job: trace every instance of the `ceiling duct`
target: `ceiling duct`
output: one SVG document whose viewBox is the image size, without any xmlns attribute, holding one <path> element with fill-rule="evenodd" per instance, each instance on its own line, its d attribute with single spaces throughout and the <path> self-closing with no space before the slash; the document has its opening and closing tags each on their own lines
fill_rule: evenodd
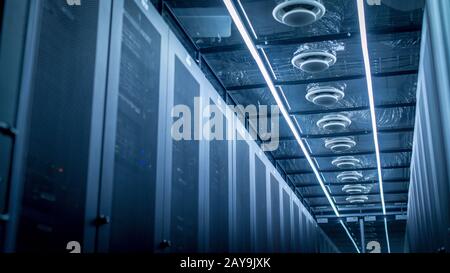
<svg viewBox="0 0 450 273">
<path fill-rule="evenodd" d="M 345 185 L 342 189 L 342 191 L 348 194 L 365 194 L 370 192 L 370 187 L 358 184 L 354 185 Z"/>
<path fill-rule="evenodd" d="M 358 182 L 362 180 L 363 178 L 363 174 L 360 172 L 354 171 L 351 171 L 347 172 L 343 172 L 336 176 L 339 182 L 348 183 Z"/>
<path fill-rule="evenodd" d="M 279 22 L 285 25 L 293 27 L 300 27 L 309 25 L 319 20 L 323 17 L 326 12 L 326 8 L 320 1 L 316 0 L 288 0 L 279 4 L 274 8 L 273 13 L 273 17 Z"/>
<path fill-rule="evenodd" d="M 346 198 L 346 201 L 352 203 L 352 204 L 355 203 L 366 203 L 364 202 L 368 201 L 368 196 L 362 195 L 360 196 L 350 196 Z"/>
<path fill-rule="evenodd" d="M 330 86 L 313 85 L 308 87 L 307 92 L 306 99 L 316 105 L 325 107 L 329 107 L 335 104 L 339 101 L 344 98 L 345 94 L 343 90 L 336 87 Z"/>
<path fill-rule="evenodd" d="M 342 114 L 329 114 L 331 115 L 327 115 L 322 118 L 317 122 L 317 126 L 323 130 L 332 131 L 339 131 L 347 129 L 351 124 L 352 122 L 346 115 Z"/>
<path fill-rule="evenodd" d="M 337 59 L 336 55 L 326 50 L 307 50 L 303 51 L 299 51 L 295 53 L 292 62 L 293 66 L 307 73 L 311 73 L 312 74 L 322 72 L 327 70 L 336 63 Z"/>
<path fill-rule="evenodd" d="M 337 158 L 332 161 L 332 164 L 338 168 L 343 169 L 349 169 L 356 168 L 361 166 L 361 161 L 358 159 L 352 156 L 343 156 Z"/>
<path fill-rule="evenodd" d="M 356 144 L 355 140 L 351 137 L 338 137 L 336 138 L 326 139 L 325 142 L 325 147 L 336 153 L 344 152 L 349 150 L 356 146 Z"/>
<path fill-rule="evenodd" d="M 232 31 L 232 21 L 228 13 L 221 8 L 213 7 L 206 7 L 204 8 L 176 8 L 175 10 L 179 19 L 188 33 L 193 38 L 215 38 L 213 39 L 227 38 L 231 37 Z"/>
</svg>

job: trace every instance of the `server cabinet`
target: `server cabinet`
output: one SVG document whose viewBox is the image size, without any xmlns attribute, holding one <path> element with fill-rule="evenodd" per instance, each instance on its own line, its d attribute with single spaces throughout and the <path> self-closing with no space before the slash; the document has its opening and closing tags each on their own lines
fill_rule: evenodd
<svg viewBox="0 0 450 273">
<path fill-rule="evenodd" d="M 309 214 L 307 210 L 303 207 L 301 209 L 301 214 L 300 216 L 302 224 L 301 227 L 301 245 L 300 245 L 302 254 L 303 253 L 310 253 L 311 251 L 310 245 L 309 228 L 309 223 L 308 216 Z"/>
<path fill-rule="evenodd" d="M 21 101 L 29 110 L 26 129 L 21 132 L 26 135 L 23 168 L 16 167 L 24 173 L 14 173 L 19 180 L 23 178 L 24 187 L 17 242 L 17 251 L 65 251 L 68 241 L 76 241 L 80 243 L 83 251 L 88 252 L 92 251 L 95 226 L 91 224 L 95 220 L 99 177 L 99 162 L 105 86 L 110 12 L 110 1 L 84 1 L 82 6 L 72 7 L 68 6 L 66 1 L 39 0 L 32 3 L 33 7 L 29 17 L 37 19 L 33 25 L 33 38 L 27 44 L 27 69 L 23 84 L 30 85 L 31 94 Z"/>
<path fill-rule="evenodd" d="M 204 116 L 204 137 L 208 140 L 207 151 L 209 166 L 208 172 L 204 174 L 209 177 L 205 190 L 206 196 L 204 203 L 205 208 L 206 226 L 206 231 L 207 237 L 206 239 L 207 251 L 217 253 L 225 253 L 230 252 L 231 231 L 232 203 L 232 153 L 233 143 L 229 135 L 233 132 L 233 123 L 227 106 L 209 82 L 205 82 L 205 86 L 206 100 L 209 100 L 209 105 Z"/>
<path fill-rule="evenodd" d="M 282 238 L 281 233 L 281 219 L 280 210 L 281 206 L 280 204 L 281 200 L 280 195 L 280 186 L 278 181 L 273 172 L 270 176 L 270 184 L 271 200 L 270 199 L 271 206 L 271 214 L 272 246 L 272 251 L 276 253 L 280 253 L 282 248 L 281 241 Z"/>
<path fill-rule="evenodd" d="M 314 233 L 314 227 L 309 214 L 307 216 L 307 235 L 308 249 L 308 253 L 314 253 L 314 246 L 315 242 Z"/>
<path fill-rule="evenodd" d="M 312 228 L 313 234 L 312 232 L 313 248 L 313 253 L 318 253 L 319 251 L 319 228 L 315 220 L 311 217 Z"/>
<path fill-rule="evenodd" d="M 281 213 L 282 223 L 282 243 L 283 251 L 289 253 L 292 251 L 292 246 L 291 248 L 292 240 L 292 231 L 291 208 L 291 204 L 292 204 L 291 200 L 290 189 L 285 185 L 284 184 L 281 191 L 282 193 L 282 209 Z"/>
<path fill-rule="evenodd" d="M 203 176 L 209 163 L 206 159 L 205 148 L 206 142 L 200 139 L 201 133 L 200 126 L 195 126 L 202 123 L 201 110 L 206 106 L 202 84 L 205 80 L 204 75 L 173 33 L 169 32 L 169 39 L 168 70 L 167 109 L 166 113 L 169 118 L 165 119 L 165 125 L 168 131 L 165 141 L 165 151 L 164 202 L 162 218 L 163 228 L 162 238 L 158 233 L 162 248 L 168 247 L 166 251 L 173 252 L 197 252 L 201 250 L 200 246 L 204 244 L 202 235 L 204 224 L 204 211 L 203 202 L 205 195 L 204 191 L 207 177 Z"/>
<path fill-rule="evenodd" d="M 234 142 L 234 151 L 233 155 L 234 173 L 234 234 L 233 238 L 234 248 L 234 252 L 251 252 L 252 246 L 252 223 L 251 182 L 250 163 L 251 159 L 250 142 L 249 137 L 242 124 L 238 121 L 236 116 L 235 120 L 236 138 Z"/>
<path fill-rule="evenodd" d="M 254 154 L 254 171 L 255 199 L 255 251 L 260 253 L 269 251 L 269 238 L 268 225 L 269 221 L 268 214 L 268 200 L 269 189 L 267 181 L 268 171 L 266 165 L 270 164 L 266 158 L 262 156 L 262 151 L 260 150 Z"/>
<path fill-rule="evenodd" d="M 301 238 L 302 233 L 301 228 L 302 223 L 301 222 L 301 209 L 300 209 L 302 205 L 300 204 L 298 199 L 294 198 L 292 200 L 292 219 L 293 223 L 292 228 L 293 226 L 293 233 L 292 231 L 293 236 L 292 240 L 293 244 L 293 252 L 297 253 L 301 252 L 302 236 Z"/>
<path fill-rule="evenodd" d="M 167 53 L 169 29 L 154 8 L 143 1 L 127 0 L 114 0 L 113 11 L 111 45 L 109 60 L 106 115 L 101 196 L 99 212 L 100 216 L 99 237 L 99 252 L 150 252 L 156 249 L 159 242 L 155 242 L 156 203 L 161 201 L 163 176 L 165 123 L 166 96 L 167 84 Z"/>
<path fill-rule="evenodd" d="M 0 3 L 0 92 L 0 252 L 7 249 L 4 242 L 7 225 L 11 226 L 12 219 L 15 218 L 14 208 L 17 203 L 15 197 L 11 198 L 11 192 L 16 191 L 11 188 L 18 183 L 11 183 L 12 175 L 13 161 L 14 147 L 17 142 L 16 128 L 18 127 L 17 111 L 21 85 L 21 78 L 23 67 L 24 52 L 29 14 L 29 1 L 24 1 L 2 0 Z"/>
</svg>

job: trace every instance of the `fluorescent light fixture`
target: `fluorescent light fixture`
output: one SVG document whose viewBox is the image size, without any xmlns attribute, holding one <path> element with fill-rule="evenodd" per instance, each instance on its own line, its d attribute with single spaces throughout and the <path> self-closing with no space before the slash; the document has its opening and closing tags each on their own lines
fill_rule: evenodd
<svg viewBox="0 0 450 273">
<path fill-rule="evenodd" d="M 390 244 L 389 236 L 388 232 L 387 219 L 385 216 L 384 218 L 385 232 L 387 245 L 388 253 L 391 253 Z"/>
<path fill-rule="evenodd" d="M 373 90 L 372 74 L 371 69 L 370 61 L 367 38 L 367 34 L 365 14 L 364 7 L 364 0 L 357 0 L 358 14 L 359 23 L 360 29 L 360 33 L 364 62 L 367 84 L 369 100 L 373 134 L 376 156 L 378 174 L 379 188 L 382 206 L 383 215 L 386 215 L 385 199 L 384 196 L 383 181 L 381 165 L 381 160 L 378 137 L 378 132 L 377 128 L 375 106 Z M 385 218 L 385 226 L 386 238 L 388 247 L 388 251 L 390 254 L 389 238 L 386 220 Z"/>
<path fill-rule="evenodd" d="M 360 34 L 361 39 L 364 61 L 367 83 L 369 100 L 373 135 L 375 146 L 377 165 L 378 174 L 380 190 L 380 193 L 382 201 L 383 214 L 386 214 L 386 211 L 384 197 L 383 183 L 381 167 L 381 160 L 379 148 L 378 133 L 376 119 L 375 105 L 374 101 L 373 88 L 372 76 L 370 62 L 368 47 L 366 26 L 365 19 L 364 4 L 364 0 L 357 0 L 358 4 L 358 14 L 361 36 Z"/>
<path fill-rule="evenodd" d="M 266 61 L 275 80 L 277 80 L 277 77 L 273 69 L 272 65 L 271 65 L 267 55 L 266 54 L 265 50 L 263 49 L 261 50 Z"/>
<path fill-rule="evenodd" d="M 344 223 L 343 220 L 339 220 L 340 222 L 340 223 L 344 229 L 348 236 L 351 240 L 358 253 L 361 253 L 355 241 L 351 235 L 348 229 Z"/>
<path fill-rule="evenodd" d="M 289 101 L 288 101 L 284 91 L 282 87 L 279 87 L 279 90 L 284 99 L 284 100 L 286 104 L 289 109 L 289 111 L 292 109 L 289 103 Z"/>
<path fill-rule="evenodd" d="M 223 1 L 235 24 L 243 39 L 265 80 L 283 116 L 291 130 L 313 171 L 318 181 L 336 216 L 340 218 L 340 215 L 335 204 L 332 199 L 315 165 L 313 160 L 301 138 L 299 133 L 296 128 L 294 123 L 291 118 L 279 95 L 268 71 L 257 49 L 243 23 L 234 5 L 231 0 L 223 0 Z"/>
<path fill-rule="evenodd" d="M 240 0 L 237 0 L 238 5 L 239 4 L 241 11 L 242 11 L 245 18 L 250 28 L 255 39 L 258 39 L 258 37 L 252 25 L 246 12 L 245 11 L 245 10 Z"/>
</svg>

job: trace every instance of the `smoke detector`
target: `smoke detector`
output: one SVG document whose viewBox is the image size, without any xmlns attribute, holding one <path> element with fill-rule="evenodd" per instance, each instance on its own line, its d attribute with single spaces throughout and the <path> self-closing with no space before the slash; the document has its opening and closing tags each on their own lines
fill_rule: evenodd
<svg viewBox="0 0 450 273">
<path fill-rule="evenodd" d="M 364 202 L 368 201 L 368 196 L 362 195 L 360 196 L 350 196 L 346 198 L 346 201 L 352 203 L 352 204 L 355 203 L 366 203 Z"/>
<path fill-rule="evenodd" d="M 273 17 L 279 22 L 288 26 L 295 27 L 300 27 L 304 26 L 309 25 L 319 20 L 323 17 L 326 12 L 326 8 L 323 4 L 316 0 L 289 0 L 284 2 L 283 2 L 276 6 L 273 11 Z"/>
<path fill-rule="evenodd" d="M 308 88 L 306 98 L 309 101 L 315 104 L 315 105 L 329 107 L 333 105 L 339 101 L 339 100 L 343 99 L 345 95 L 344 91 L 341 90 L 335 87 L 329 86 L 315 86 Z"/>
<path fill-rule="evenodd" d="M 336 153 L 339 153 L 347 151 L 351 149 L 356 146 L 356 143 L 354 139 L 350 137 L 336 137 L 338 138 L 326 139 L 325 142 L 325 147 Z"/>
<path fill-rule="evenodd" d="M 343 172 L 338 175 L 337 176 L 338 181 L 347 183 L 358 182 L 362 180 L 363 178 L 363 176 L 361 172 L 351 171 L 349 172 Z"/>
<path fill-rule="evenodd" d="M 337 60 L 336 56 L 328 51 L 322 50 L 309 50 L 299 52 L 295 54 L 292 60 L 293 66 L 307 73 L 317 73 L 325 71 L 335 64 Z"/>
<path fill-rule="evenodd" d="M 349 169 L 358 167 L 361 165 L 361 161 L 358 159 L 352 156 L 344 156 L 334 159 L 332 162 L 333 165 L 341 169 Z"/>
<path fill-rule="evenodd" d="M 338 131 L 343 130 L 347 128 L 351 125 L 352 121 L 345 115 L 341 114 L 330 114 L 332 115 L 327 115 L 322 118 L 317 122 L 317 126 L 322 129 L 324 130 L 333 131 Z"/>
<path fill-rule="evenodd" d="M 342 191 L 348 194 L 361 194 L 368 193 L 370 190 L 370 188 L 366 186 L 358 184 L 356 185 L 345 185 L 342 189 Z"/>
</svg>

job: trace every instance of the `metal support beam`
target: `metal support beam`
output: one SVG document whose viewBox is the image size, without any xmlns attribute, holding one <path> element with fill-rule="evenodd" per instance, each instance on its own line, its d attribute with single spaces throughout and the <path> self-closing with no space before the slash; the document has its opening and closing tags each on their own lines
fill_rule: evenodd
<svg viewBox="0 0 450 273">
<path fill-rule="evenodd" d="M 341 197 L 358 196 L 362 195 L 369 196 L 379 196 L 379 194 L 377 191 L 376 193 L 358 194 L 344 194 L 346 193 L 340 194 L 331 194 L 332 197 Z M 385 192 L 385 195 L 391 195 L 408 194 L 408 191 L 394 191 L 390 192 Z M 305 195 L 304 198 L 309 199 L 315 199 L 324 198 L 326 197 L 322 194 L 318 195 Z"/>
<path fill-rule="evenodd" d="M 404 223 L 404 220 L 398 220 L 397 221 L 396 216 L 401 215 L 405 215 L 406 211 L 393 211 L 391 212 L 387 212 L 385 217 L 381 214 L 383 213 L 357 213 L 341 214 L 341 217 L 337 217 L 332 215 L 317 215 L 317 219 L 327 219 L 327 223 L 322 223 L 319 225 L 323 226 L 330 225 L 339 224 L 341 220 L 345 222 L 348 217 L 354 218 L 355 217 L 362 218 L 359 220 L 363 220 L 365 216 L 375 216 L 376 220 L 372 222 L 380 223 L 384 223 L 384 219 L 386 216 L 387 221 L 390 222 L 396 222 L 403 221 Z M 365 233 L 366 230 L 364 230 L 364 234 Z M 366 234 L 363 236 L 366 237 Z"/>
<path fill-rule="evenodd" d="M 338 209 L 341 213 L 342 216 L 342 212 L 360 213 L 364 213 L 366 215 L 370 215 L 374 213 L 379 213 L 381 208 L 381 204 L 380 202 L 377 206 L 367 207 L 342 207 Z M 315 206 L 317 207 L 312 206 L 312 208 L 314 212 L 314 214 L 318 216 L 324 213 L 333 213 L 333 210 L 330 208 L 324 208 L 325 206 L 321 205 L 323 206 Z M 388 206 L 387 204 L 386 208 L 388 212 L 395 211 L 406 211 L 407 209 L 407 205 L 405 201 L 405 204 L 400 206 Z"/>
<path fill-rule="evenodd" d="M 352 131 L 339 133 L 327 134 L 301 134 L 301 137 L 305 139 L 318 139 L 336 137 L 357 136 L 368 135 L 372 134 L 372 130 L 362 130 L 360 131 Z M 408 127 L 406 128 L 395 128 L 383 129 L 379 129 L 379 133 L 382 134 L 403 133 L 407 133 L 412 132 L 414 131 L 414 127 Z M 296 140 L 292 137 L 280 137 L 278 141 L 280 142 L 289 141 L 294 141 Z M 270 141 L 265 141 L 268 142 Z"/>
<path fill-rule="evenodd" d="M 256 48 L 271 48 L 279 46 L 284 46 L 318 42 L 334 40 L 339 40 L 354 39 L 359 37 L 359 32 L 345 32 L 341 33 L 306 37 L 300 37 L 285 39 L 275 39 L 265 38 L 255 42 Z M 421 31 L 422 27 L 421 25 L 417 26 L 412 26 L 393 28 L 383 28 L 373 29 L 368 32 L 373 35 L 402 33 L 415 32 Z M 209 54 L 243 50 L 247 50 L 245 44 L 237 44 L 222 46 L 215 46 L 203 48 L 201 50 L 202 53 Z"/>
<path fill-rule="evenodd" d="M 365 75 L 361 74 L 356 75 L 350 75 L 334 77 L 326 78 L 312 79 L 289 81 L 277 81 L 273 83 L 277 86 L 305 85 L 313 83 L 320 83 L 335 82 L 355 80 L 361 79 L 359 80 L 365 79 Z M 405 75 L 413 75 L 418 74 L 418 70 L 416 68 L 415 70 L 397 71 L 373 74 L 373 77 L 378 78 L 391 77 Z M 227 90 L 232 91 L 245 91 L 253 89 L 266 88 L 268 87 L 264 84 L 254 84 L 250 85 L 235 86 L 227 87 Z"/>
<path fill-rule="evenodd" d="M 376 153 L 373 151 L 369 151 L 367 152 L 352 152 L 336 154 L 332 153 L 326 154 L 313 154 L 312 157 L 315 158 L 328 158 L 340 156 L 357 156 L 372 155 Z M 402 149 L 383 150 L 379 152 L 382 154 L 386 154 L 403 153 L 410 153 L 412 152 L 412 148 L 404 148 Z M 278 161 L 283 160 L 293 160 L 304 159 L 304 156 L 285 156 L 281 157 L 277 157 L 274 159 Z"/>
<path fill-rule="evenodd" d="M 409 178 L 407 179 L 400 179 L 388 180 L 384 180 L 383 183 L 386 184 L 404 183 L 408 183 L 410 182 Z M 295 186 L 298 188 L 317 187 L 321 186 L 317 183 L 311 182 L 309 183 L 300 183 Z M 358 184 L 363 185 L 369 185 L 378 183 L 378 181 L 377 180 L 373 180 L 371 181 L 366 181 L 358 182 Z M 324 183 L 328 186 L 340 186 L 344 185 L 340 182 L 331 182 L 327 183 Z"/>
<path fill-rule="evenodd" d="M 339 108 L 325 109 L 318 110 L 302 111 L 292 111 L 291 110 L 290 115 L 299 116 L 311 115 L 328 114 L 337 113 L 350 112 L 365 111 L 370 110 L 370 106 L 358 106 L 356 107 Z M 376 106 L 375 108 L 380 110 L 383 109 L 391 109 L 409 107 L 416 107 L 416 102 L 411 102 L 409 103 L 388 104 L 380 105 Z M 268 114 L 269 119 L 273 115 Z M 251 116 L 251 118 L 258 118 L 255 116 Z"/>
<path fill-rule="evenodd" d="M 309 115 L 328 114 L 335 113 L 350 112 L 365 111 L 370 110 L 370 106 L 357 106 L 359 107 L 346 108 L 328 109 L 309 111 L 299 111 L 289 113 L 292 115 L 298 116 Z M 412 103 L 408 103 L 388 104 L 375 106 L 375 108 L 380 110 L 383 109 L 403 108 L 408 107 L 414 107 L 416 106 L 416 102 L 410 102 Z"/>
<path fill-rule="evenodd" d="M 364 223 L 364 219 L 362 218 L 359 219 L 360 229 L 361 245 L 361 252 L 364 253 L 366 252 L 365 247 L 366 246 L 365 241 L 365 236 Z"/>
<path fill-rule="evenodd" d="M 378 169 L 375 167 L 366 167 L 368 168 L 364 168 L 344 169 L 334 169 L 318 170 L 322 173 L 333 173 L 351 171 L 375 171 Z M 407 169 L 410 168 L 410 165 L 401 165 L 399 166 L 391 166 L 383 167 L 383 171 L 384 170 Z M 287 175 L 292 176 L 298 175 L 309 174 L 314 173 L 311 171 L 290 171 L 292 172 L 287 172 Z"/>
<path fill-rule="evenodd" d="M 353 213 L 341 214 L 341 217 L 337 217 L 336 215 L 332 214 L 325 214 L 327 215 L 321 214 L 317 215 L 317 218 L 338 219 L 344 219 L 348 217 L 358 217 L 375 216 L 375 217 L 379 216 L 379 222 L 384 222 L 384 214 L 381 212 L 372 213 L 368 212 L 370 213 Z M 386 216 L 390 216 L 403 215 L 407 212 L 403 210 L 400 210 L 396 211 L 394 210 L 387 213 Z"/>
<path fill-rule="evenodd" d="M 364 207 L 364 205 L 381 205 L 381 203 L 379 202 L 374 201 L 372 202 L 366 202 L 360 206 L 358 206 L 354 208 L 351 209 L 355 210 L 372 209 L 374 208 L 372 207 Z M 407 205 L 407 200 L 400 200 L 398 201 L 390 201 L 384 202 L 387 204 L 403 204 Z M 311 205 L 312 208 L 315 209 L 329 206 L 326 204 L 322 204 L 320 205 Z M 337 206 L 348 206 L 353 205 L 347 202 L 343 202 L 339 203 L 336 203 Z M 339 208 L 340 211 L 343 208 Z M 398 205 L 395 206 L 398 208 Z"/>
</svg>

